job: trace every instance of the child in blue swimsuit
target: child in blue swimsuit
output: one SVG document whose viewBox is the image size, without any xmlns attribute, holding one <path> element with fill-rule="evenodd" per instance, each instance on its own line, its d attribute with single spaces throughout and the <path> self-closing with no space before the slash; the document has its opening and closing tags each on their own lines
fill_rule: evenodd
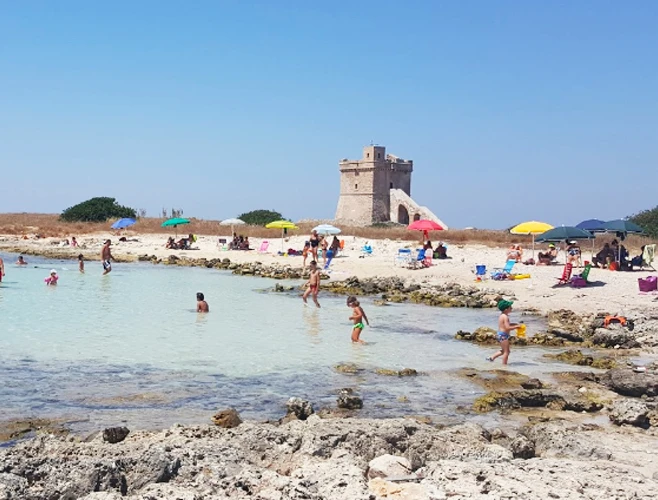
<svg viewBox="0 0 658 500">
<path fill-rule="evenodd" d="M 488 358 L 489 361 L 493 361 L 498 357 L 503 356 L 503 364 L 507 365 L 510 352 L 510 343 L 509 345 L 510 332 L 519 328 L 522 324 L 514 324 L 510 322 L 509 315 L 512 311 L 513 301 L 502 300 L 498 302 L 497 306 L 501 313 L 498 322 L 498 326 L 497 339 L 501 346 L 500 351 L 493 356 Z"/>
</svg>

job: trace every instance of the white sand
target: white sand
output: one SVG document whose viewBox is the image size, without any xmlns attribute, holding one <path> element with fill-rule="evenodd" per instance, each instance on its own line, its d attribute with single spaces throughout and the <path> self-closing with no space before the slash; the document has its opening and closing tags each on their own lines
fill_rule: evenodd
<svg viewBox="0 0 658 500">
<path fill-rule="evenodd" d="M 486 264 L 488 275 L 491 268 L 504 266 L 506 258 L 506 249 L 485 247 L 480 245 L 448 246 L 449 260 L 437 261 L 429 268 L 413 270 L 394 265 L 397 250 L 406 246 L 417 247 L 406 242 L 386 240 L 372 240 L 373 255 L 360 258 L 361 248 L 367 240 L 347 235 L 339 235 L 345 242 L 344 252 L 331 263 L 331 278 L 338 280 L 349 277 L 398 276 L 406 280 L 436 284 L 452 282 L 494 288 L 515 294 L 518 308 L 535 308 L 543 312 L 564 308 L 580 312 L 604 311 L 615 314 L 631 315 L 638 312 L 649 313 L 658 306 L 658 294 L 640 294 L 637 279 L 658 272 L 614 272 L 593 268 L 588 279 L 598 285 L 578 289 L 567 286 L 552 288 L 562 273 L 562 265 L 546 266 L 525 266 L 517 263 L 514 272 L 531 275 L 530 279 L 503 282 L 488 280 L 476 284 L 474 272 L 476 264 Z M 61 249 L 74 255 L 82 252 L 88 257 L 98 259 L 103 240 L 110 238 L 113 242 L 112 251 L 115 256 L 134 257 L 145 254 L 166 257 L 170 255 L 193 258 L 228 258 L 233 262 L 241 263 L 258 261 L 267 264 L 301 266 L 302 256 L 289 257 L 276 255 L 282 248 L 281 238 L 270 239 L 267 254 L 254 251 L 221 251 L 217 245 L 218 237 L 200 236 L 194 247 L 199 249 L 184 251 L 165 249 L 164 244 L 171 234 L 147 235 L 133 234 L 129 232 L 126 236 L 140 241 L 118 243 L 116 234 L 97 234 L 78 237 L 82 249 Z M 15 236 L 0 237 L 0 250 L 16 249 L 36 251 L 59 249 L 54 239 L 22 240 Z M 282 243 L 284 249 L 293 248 L 301 250 L 308 235 L 293 235 Z M 259 249 L 263 239 L 250 239 L 251 247 Z M 98 264 L 88 263 L 88 273 Z M 590 259 L 590 252 L 585 251 L 584 258 Z M 12 262 L 5 262 L 10 273 Z M 526 250 L 524 258 L 530 257 L 530 250 Z M 565 261 L 562 253 L 559 260 Z"/>
</svg>

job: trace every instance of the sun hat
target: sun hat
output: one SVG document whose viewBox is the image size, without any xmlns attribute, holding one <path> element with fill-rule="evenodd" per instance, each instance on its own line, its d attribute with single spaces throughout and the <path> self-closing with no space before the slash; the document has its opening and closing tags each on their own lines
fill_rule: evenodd
<svg viewBox="0 0 658 500">
<path fill-rule="evenodd" d="M 50 274 L 57 274 L 57 271 L 53 269 L 51 269 Z"/>
<path fill-rule="evenodd" d="M 513 305 L 513 301 L 504 300 L 500 300 L 497 305 L 498 309 L 502 312 L 509 308 Z"/>
<path fill-rule="evenodd" d="M 551 243 L 547 246 L 550 248 L 555 248 L 555 245 L 552 243 Z"/>
</svg>

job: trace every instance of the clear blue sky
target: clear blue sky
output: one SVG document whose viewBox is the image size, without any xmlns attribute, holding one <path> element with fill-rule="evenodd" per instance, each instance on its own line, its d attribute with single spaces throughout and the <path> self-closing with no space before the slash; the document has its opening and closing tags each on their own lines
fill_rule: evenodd
<svg viewBox="0 0 658 500">
<path fill-rule="evenodd" d="M 408 1 L 232 1 L 3 2 L 0 18 L 0 211 L 56 212 L 92 196 L 114 196 L 119 202 L 156 215 L 162 207 L 182 207 L 187 216 L 224 219 L 255 208 L 277 209 L 289 218 L 333 218 L 339 188 L 338 159 L 360 157 L 362 146 L 374 141 L 398 156 L 415 160 L 412 195 L 452 226 L 505 227 L 530 218 L 568 225 L 590 217 L 615 218 L 658 205 L 658 2 L 654 1 Z"/>
</svg>

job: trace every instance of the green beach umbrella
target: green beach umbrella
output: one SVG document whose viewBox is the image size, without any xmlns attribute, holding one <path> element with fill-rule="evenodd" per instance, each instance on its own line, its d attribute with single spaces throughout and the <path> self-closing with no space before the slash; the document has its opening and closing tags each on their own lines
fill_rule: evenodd
<svg viewBox="0 0 658 500">
<path fill-rule="evenodd" d="M 171 227 L 173 226 L 176 230 L 176 238 L 177 236 L 177 227 L 178 225 L 182 225 L 189 224 L 190 220 L 183 218 L 171 218 L 162 223 L 162 227 Z"/>
</svg>

